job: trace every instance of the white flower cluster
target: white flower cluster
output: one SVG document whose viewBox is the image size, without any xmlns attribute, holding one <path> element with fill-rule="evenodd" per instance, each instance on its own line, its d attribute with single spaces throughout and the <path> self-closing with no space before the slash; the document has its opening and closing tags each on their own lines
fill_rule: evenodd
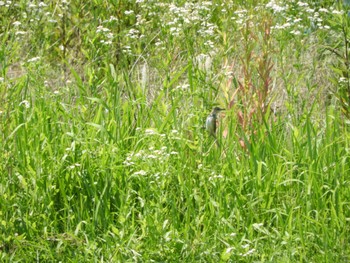
<svg viewBox="0 0 350 263">
<path fill-rule="evenodd" d="M 135 153 L 136 152 L 130 152 L 123 163 L 126 166 L 133 166 L 137 164 L 140 164 L 154 160 L 158 162 L 158 163 L 162 163 L 166 160 L 171 156 L 178 155 L 178 152 L 174 151 L 168 151 L 168 147 L 164 146 L 163 147 L 159 149 L 155 149 L 154 147 L 151 147 L 147 150 L 141 150 Z"/>
<path fill-rule="evenodd" d="M 99 42 L 105 45 L 111 45 L 113 40 L 114 36 L 110 29 L 101 25 L 97 27 L 96 33 L 102 34 L 101 35 L 103 39 Z"/>
</svg>

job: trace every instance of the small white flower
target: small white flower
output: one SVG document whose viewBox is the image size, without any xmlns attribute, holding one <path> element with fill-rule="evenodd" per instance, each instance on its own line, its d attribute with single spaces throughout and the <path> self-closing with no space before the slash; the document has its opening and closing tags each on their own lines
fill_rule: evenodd
<svg viewBox="0 0 350 263">
<path fill-rule="evenodd" d="M 143 176 L 147 174 L 147 172 L 143 170 L 141 170 L 139 171 L 134 173 L 134 175 L 142 175 Z"/>
<path fill-rule="evenodd" d="M 134 39 L 138 38 L 138 34 L 140 33 L 138 30 L 134 29 L 130 29 L 127 35 L 126 36 L 131 38 Z"/>
<path fill-rule="evenodd" d="M 111 30 L 102 26 L 98 26 L 96 32 L 96 33 L 103 32 L 108 32 Z"/>
<path fill-rule="evenodd" d="M 298 30 L 293 30 L 289 33 L 296 35 L 300 35 L 302 33 Z"/>
<path fill-rule="evenodd" d="M 240 15 L 238 14 L 243 14 L 247 13 L 247 10 L 243 10 L 245 9 L 241 10 L 238 10 L 234 12 L 235 14 Z"/>
<path fill-rule="evenodd" d="M 179 31 L 180 30 L 176 27 L 171 27 L 170 30 L 171 33 Z"/>
<path fill-rule="evenodd" d="M 230 254 L 231 252 L 234 248 L 235 247 L 228 247 L 226 250 L 226 254 Z"/>
<path fill-rule="evenodd" d="M 138 158 L 142 157 L 143 153 L 142 149 L 141 151 L 137 152 L 134 156 Z"/>
<path fill-rule="evenodd" d="M 296 4 L 299 4 L 297 5 L 301 7 L 308 6 L 308 3 L 305 3 L 300 1 Z"/>
<path fill-rule="evenodd" d="M 258 229 L 259 229 L 265 224 L 261 223 L 254 223 L 253 226 L 253 228 Z"/>
<path fill-rule="evenodd" d="M 30 108 L 30 104 L 29 101 L 25 100 L 23 100 L 19 105 L 19 106 L 24 105 L 25 108 Z"/>
<path fill-rule="evenodd" d="M 105 36 L 109 39 L 112 39 L 114 37 L 113 33 L 109 33 Z"/>
<path fill-rule="evenodd" d="M 104 45 L 111 45 L 112 43 L 112 41 L 110 40 L 106 40 L 108 41 L 104 41 Z"/>
<path fill-rule="evenodd" d="M 283 7 L 278 5 L 272 1 L 266 5 L 267 8 L 271 8 L 276 13 L 284 11 L 286 8 L 287 7 Z"/>
<path fill-rule="evenodd" d="M 35 62 L 40 60 L 40 57 L 34 57 L 28 60 L 27 61 L 28 63 Z"/>
<path fill-rule="evenodd" d="M 154 131 L 156 130 L 150 129 L 146 129 L 145 132 L 146 135 L 153 135 L 158 134 Z"/>
<path fill-rule="evenodd" d="M 131 161 L 125 161 L 122 163 L 126 166 L 133 166 L 135 163 Z"/>
<path fill-rule="evenodd" d="M 24 31 L 18 31 L 14 34 L 17 36 L 18 35 L 24 35 L 28 33 Z"/>
<path fill-rule="evenodd" d="M 347 78 L 343 77 L 340 77 L 339 80 L 340 83 L 347 83 Z"/>
<path fill-rule="evenodd" d="M 126 15 L 130 15 L 134 13 L 134 11 L 132 10 L 127 10 L 123 13 Z"/>
<path fill-rule="evenodd" d="M 223 178 L 223 176 L 219 174 L 220 175 L 216 175 L 209 177 L 209 181 L 211 181 L 215 179 L 219 179 Z"/>
<path fill-rule="evenodd" d="M 204 45 L 209 47 L 213 49 L 214 47 L 214 43 L 210 40 L 209 40 L 205 42 Z"/>
<path fill-rule="evenodd" d="M 163 44 L 163 42 L 158 40 L 155 44 L 156 48 L 157 47 Z"/>
<path fill-rule="evenodd" d="M 334 10 L 333 9 L 332 14 L 341 15 L 343 14 L 343 11 Z"/>
<path fill-rule="evenodd" d="M 154 153 L 159 155 L 163 153 L 162 152 L 161 150 L 154 150 Z"/>
<path fill-rule="evenodd" d="M 14 27 L 15 26 L 18 26 L 22 24 L 20 23 L 22 22 L 17 21 L 13 22 Z"/>
<path fill-rule="evenodd" d="M 110 20 L 110 22 L 113 21 L 119 21 L 117 20 L 119 19 L 114 16 L 110 16 L 109 22 Z"/>
<path fill-rule="evenodd" d="M 283 23 L 282 28 L 287 28 L 291 26 L 291 23 L 288 22 L 284 24 Z"/>
<path fill-rule="evenodd" d="M 243 257 L 253 254 L 255 251 L 254 247 L 253 249 L 252 249 L 248 251 L 244 254 L 243 253 Z"/>
<path fill-rule="evenodd" d="M 188 84 L 184 84 L 182 85 L 176 86 L 174 90 L 184 90 L 184 91 L 189 89 L 190 85 Z"/>
</svg>

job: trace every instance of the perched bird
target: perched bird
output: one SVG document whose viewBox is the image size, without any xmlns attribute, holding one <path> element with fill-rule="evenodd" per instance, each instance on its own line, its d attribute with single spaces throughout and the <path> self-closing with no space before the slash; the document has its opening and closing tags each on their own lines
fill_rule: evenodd
<svg viewBox="0 0 350 263">
<path fill-rule="evenodd" d="M 206 125 L 205 127 L 209 134 L 213 136 L 216 140 L 217 138 L 216 136 L 217 122 L 219 112 L 225 110 L 219 107 L 214 107 L 212 111 L 209 115 L 206 120 Z M 216 142 L 219 147 L 219 144 L 217 140 L 216 141 Z"/>
</svg>

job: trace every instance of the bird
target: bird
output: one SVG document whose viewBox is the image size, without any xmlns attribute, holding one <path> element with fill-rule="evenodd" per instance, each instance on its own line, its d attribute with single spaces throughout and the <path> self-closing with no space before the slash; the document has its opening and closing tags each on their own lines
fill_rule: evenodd
<svg viewBox="0 0 350 263">
<path fill-rule="evenodd" d="M 205 127 L 208 133 L 216 139 L 216 142 L 218 146 L 220 146 L 218 141 L 217 140 L 216 134 L 217 124 L 218 115 L 221 111 L 225 110 L 219 107 L 214 107 L 212 111 L 208 116 L 206 120 L 206 124 Z"/>
</svg>

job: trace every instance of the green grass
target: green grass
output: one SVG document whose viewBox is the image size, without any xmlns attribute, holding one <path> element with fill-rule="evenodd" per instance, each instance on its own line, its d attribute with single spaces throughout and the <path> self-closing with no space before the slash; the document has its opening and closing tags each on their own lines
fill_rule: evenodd
<svg viewBox="0 0 350 263">
<path fill-rule="evenodd" d="M 67 4 L 56 1 L 46 4 L 22 1 L 0 2 L 1 29 L 0 72 L 0 262 L 347 262 L 350 257 L 350 180 L 350 138 L 347 99 L 347 51 L 345 43 L 347 28 L 347 14 L 336 14 L 343 6 L 333 6 L 326 1 L 304 5 L 295 1 L 275 1 L 279 8 L 265 2 L 257 6 L 253 1 L 188 3 L 180 0 L 171 5 L 165 1 L 73 1 Z M 221 117 L 218 135 L 222 147 L 217 146 L 201 127 L 214 104 L 228 109 Z"/>
</svg>

